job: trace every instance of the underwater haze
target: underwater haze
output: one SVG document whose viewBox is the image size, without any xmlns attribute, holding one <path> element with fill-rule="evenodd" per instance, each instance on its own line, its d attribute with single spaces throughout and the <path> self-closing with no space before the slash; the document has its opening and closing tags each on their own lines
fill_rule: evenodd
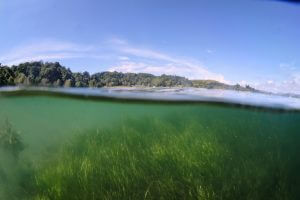
<svg viewBox="0 0 300 200">
<path fill-rule="evenodd" d="M 107 89 L 40 89 L 5 88 L 0 91 L 0 200 L 32 200 L 85 199 L 91 200 L 102 199 L 253 199 L 300 199 L 300 150 L 300 98 L 242 92 L 187 89 L 127 89 L 123 88 Z"/>
</svg>

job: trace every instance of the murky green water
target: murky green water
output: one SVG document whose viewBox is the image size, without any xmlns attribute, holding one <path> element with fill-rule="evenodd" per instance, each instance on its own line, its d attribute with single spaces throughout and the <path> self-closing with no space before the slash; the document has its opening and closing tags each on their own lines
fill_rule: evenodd
<svg viewBox="0 0 300 200">
<path fill-rule="evenodd" d="M 299 154 L 300 144 L 300 112 L 282 112 L 265 109 L 245 109 L 231 106 L 188 103 L 151 103 L 120 101 L 77 99 L 54 96 L 0 96 L 0 199 L 140 199 L 300 199 L 300 158 Z"/>
</svg>

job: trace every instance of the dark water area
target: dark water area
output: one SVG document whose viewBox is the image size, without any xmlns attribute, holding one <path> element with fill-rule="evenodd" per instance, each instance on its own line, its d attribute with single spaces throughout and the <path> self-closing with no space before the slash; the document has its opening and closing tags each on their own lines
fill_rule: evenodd
<svg viewBox="0 0 300 200">
<path fill-rule="evenodd" d="M 230 93 L 220 98 L 215 95 L 194 95 L 195 91 L 184 93 L 180 91 L 149 92 L 116 90 L 96 91 L 71 90 L 67 91 L 21 90 L 8 90 L 0 91 L 0 199 L 6 200 L 23 199 L 48 200 L 59 199 L 300 199 L 300 158 L 299 154 L 300 140 L 300 113 L 298 107 L 299 100 L 286 98 L 264 97 L 241 93 L 239 98 L 234 99 Z M 250 103 L 241 99 L 252 99 Z"/>
</svg>

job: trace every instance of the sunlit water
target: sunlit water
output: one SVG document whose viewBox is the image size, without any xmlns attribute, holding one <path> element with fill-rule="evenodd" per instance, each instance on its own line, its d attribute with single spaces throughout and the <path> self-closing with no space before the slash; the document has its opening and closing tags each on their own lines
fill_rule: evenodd
<svg viewBox="0 0 300 200">
<path fill-rule="evenodd" d="M 300 141 L 300 99 L 296 98 L 244 92 L 183 88 L 171 89 L 132 89 L 125 88 L 103 89 L 33 89 L 5 88 L 0 91 L 0 163 L 0 199 L 147 199 L 300 199 L 300 159 L 299 155 Z M 23 148 L 19 150 L 14 142 L 4 140 L 8 122 L 19 135 Z"/>
</svg>

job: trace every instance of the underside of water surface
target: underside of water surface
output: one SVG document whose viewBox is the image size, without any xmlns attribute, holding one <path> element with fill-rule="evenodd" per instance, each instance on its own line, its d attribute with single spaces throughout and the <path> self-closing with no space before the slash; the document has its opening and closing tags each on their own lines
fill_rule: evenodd
<svg viewBox="0 0 300 200">
<path fill-rule="evenodd" d="M 60 97 L 56 95 L 0 95 L 0 199 L 8 200 L 21 199 L 47 200 L 64 199 L 210 199 L 300 199 L 300 158 L 299 154 L 300 140 L 300 113 L 296 112 L 251 108 L 244 108 L 226 104 L 190 103 L 145 102 L 122 100 L 116 101 L 81 98 Z"/>
</svg>

